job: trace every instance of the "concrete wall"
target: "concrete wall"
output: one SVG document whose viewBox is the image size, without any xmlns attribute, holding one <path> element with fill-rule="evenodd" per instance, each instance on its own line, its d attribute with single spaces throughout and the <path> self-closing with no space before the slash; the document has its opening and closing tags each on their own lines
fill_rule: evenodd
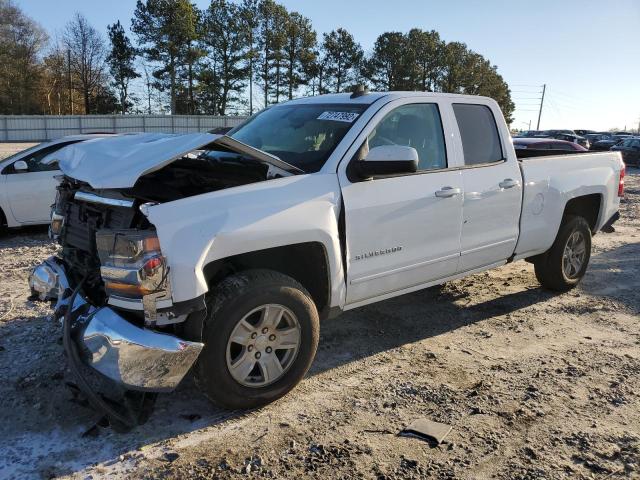
<svg viewBox="0 0 640 480">
<path fill-rule="evenodd" d="M 203 132 L 219 127 L 234 127 L 247 117 L 233 116 L 178 115 L 72 115 L 64 116 L 46 115 L 0 115 L 0 142 L 30 142 L 54 139 L 64 136 L 84 133 L 101 132 L 127 133 L 140 132 L 184 133 Z"/>
</svg>

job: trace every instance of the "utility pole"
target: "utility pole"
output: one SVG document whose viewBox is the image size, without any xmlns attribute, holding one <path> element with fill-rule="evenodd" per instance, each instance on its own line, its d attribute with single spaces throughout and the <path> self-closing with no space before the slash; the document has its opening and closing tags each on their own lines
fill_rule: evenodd
<svg viewBox="0 0 640 480">
<path fill-rule="evenodd" d="M 68 76 L 69 96 L 69 101 L 70 115 L 73 115 L 73 105 L 72 88 L 71 67 L 71 54 L 70 49 L 67 49 Z"/>
<path fill-rule="evenodd" d="M 537 126 L 536 130 L 539 130 L 540 124 L 540 120 L 543 106 L 545 93 L 546 89 L 546 84 L 543 84 L 543 89 L 540 106 L 539 114 L 538 119 Z"/>
</svg>

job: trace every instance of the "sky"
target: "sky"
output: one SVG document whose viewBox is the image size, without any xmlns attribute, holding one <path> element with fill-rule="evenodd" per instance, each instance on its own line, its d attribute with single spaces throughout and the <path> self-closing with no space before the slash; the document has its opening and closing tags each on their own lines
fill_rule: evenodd
<svg viewBox="0 0 640 480">
<path fill-rule="evenodd" d="M 310 18 L 319 34 L 342 26 L 351 32 L 367 52 L 371 51 L 377 36 L 384 31 L 406 31 L 414 27 L 438 31 L 444 40 L 465 42 L 468 47 L 489 59 L 510 86 L 516 109 L 512 129 L 536 128 L 543 83 L 546 89 L 540 124 L 541 129 L 560 128 L 606 130 L 613 128 L 638 128 L 640 124 L 640 0 L 510 0 L 447 0 L 280 0 L 288 9 L 297 11 Z M 106 26 L 119 19 L 123 25 L 129 26 L 136 0 L 14 0 L 27 14 L 42 25 L 52 36 L 61 30 L 76 11 L 85 15 L 92 24 L 106 35 Z M 194 0 L 200 8 L 207 8 L 208 0 Z"/>
</svg>

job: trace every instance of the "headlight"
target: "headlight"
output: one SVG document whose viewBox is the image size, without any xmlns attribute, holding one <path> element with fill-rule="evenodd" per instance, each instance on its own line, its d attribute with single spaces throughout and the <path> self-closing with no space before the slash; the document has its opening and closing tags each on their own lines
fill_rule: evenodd
<svg viewBox="0 0 640 480">
<path fill-rule="evenodd" d="M 96 243 L 101 265 L 101 274 L 107 294 L 113 294 L 130 297 L 140 297 L 153 293 L 158 293 L 166 290 L 167 285 L 166 278 L 168 272 L 165 260 L 161 253 L 159 240 L 154 230 L 101 230 L 96 233 Z"/>
<path fill-rule="evenodd" d="M 55 241 L 61 233 L 64 222 L 64 216 L 57 213 L 53 209 L 51 216 L 49 231 L 49 237 Z"/>
</svg>

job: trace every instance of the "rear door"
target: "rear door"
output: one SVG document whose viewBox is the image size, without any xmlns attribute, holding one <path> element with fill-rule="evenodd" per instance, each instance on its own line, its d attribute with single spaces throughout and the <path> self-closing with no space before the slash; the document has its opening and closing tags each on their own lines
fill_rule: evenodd
<svg viewBox="0 0 640 480">
<path fill-rule="evenodd" d="M 380 109 L 354 143 L 340 167 L 339 175 L 344 203 L 346 240 L 347 284 L 346 303 L 356 306 L 381 296 L 392 296 L 431 281 L 456 274 L 459 259 L 462 210 L 462 172 L 452 168 L 455 164 L 454 150 L 445 143 L 444 131 L 450 131 L 446 124 L 451 120 L 441 115 L 441 106 L 434 98 L 413 98 L 393 101 Z M 419 172 L 412 174 L 378 177 L 363 181 L 347 175 L 347 164 L 362 159 L 368 150 L 378 145 L 409 145 L 417 150 L 419 158 Z M 448 196 L 436 196 L 436 192 L 444 191 Z"/>
<path fill-rule="evenodd" d="M 513 147 L 502 139 L 510 138 L 504 122 L 495 120 L 502 115 L 497 106 L 492 107 L 479 103 L 464 102 L 458 103 L 453 102 L 452 107 L 459 134 L 458 139 L 463 154 L 464 166 L 462 170 L 462 177 L 464 193 L 463 206 L 463 219 L 461 237 L 461 259 L 458 271 L 462 272 L 491 265 L 508 259 L 514 251 L 518 236 L 522 197 L 522 185 L 520 171 Z"/>
</svg>

